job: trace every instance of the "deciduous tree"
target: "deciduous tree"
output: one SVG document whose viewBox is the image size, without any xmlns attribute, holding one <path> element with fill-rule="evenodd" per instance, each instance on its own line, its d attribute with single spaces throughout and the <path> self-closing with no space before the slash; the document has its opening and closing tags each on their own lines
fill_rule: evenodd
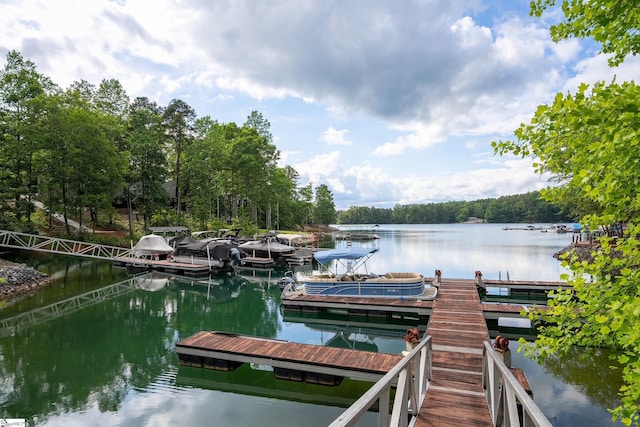
<svg viewBox="0 0 640 427">
<path fill-rule="evenodd" d="M 166 205 L 168 201 L 168 195 L 163 186 L 167 177 L 167 159 L 164 147 L 164 131 L 162 121 L 162 110 L 157 104 L 144 97 L 139 97 L 134 100 L 129 109 L 127 116 L 127 130 L 125 140 L 125 150 L 130 153 L 129 158 L 129 164 L 125 176 L 124 194 L 128 205 L 130 234 L 133 233 L 132 205 L 135 204 L 137 210 L 143 216 L 144 226 L 148 226 L 151 218 L 158 210 Z"/>
<path fill-rule="evenodd" d="M 195 110 L 182 100 L 174 99 L 169 104 L 165 110 L 163 116 L 165 127 L 165 131 L 168 143 L 172 150 L 171 154 L 175 160 L 175 165 L 174 170 L 176 211 L 180 220 L 180 215 L 182 202 L 181 195 L 181 172 L 182 150 L 192 139 L 196 116 Z"/>
<path fill-rule="evenodd" d="M 0 197 L 3 213 L 3 227 L 20 226 L 16 224 L 7 224 L 11 215 L 19 222 L 26 220 L 28 229 L 30 228 L 33 206 L 31 202 L 37 192 L 37 175 L 33 168 L 33 159 L 40 146 L 41 139 L 39 131 L 35 125 L 42 110 L 41 106 L 45 96 L 55 90 L 53 83 L 38 72 L 34 63 L 25 59 L 16 51 L 10 51 L 6 57 L 6 65 L 0 72 L 0 160 Z M 6 204 L 11 200 L 12 204 Z"/>
<path fill-rule="evenodd" d="M 573 200 L 589 213 L 583 220 L 590 228 L 624 222 L 628 227 L 624 235 L 615 240 L 608 238 L 601 239 L 601 248 L 593 252 L 593 261 L 581 260 L 573 253 L 564 262 L 571 266 L 572 274 L 563 276 L 573 287 L 573 291 L 558 291 L 549 302 L 549 309 L 545 311 L 532 310 L 531 318 L 540 326 L 538 340 L 527 350 L 543 359 L 554 353 L 569 353 L 574 346 L 600 346 L 612 348 L 623 371 L 622 404 L 613 410 L 614 417 L 628 425 L 640 423 L 640 225 L 640 110 L 640 90 L 634 82 L 602 83 L 589 87 L 583 84 L 576 93 L 558 94 L 551 104 L 540 106 L 530 123 L 521 125 L 515 133 L 516 141 L 503 141 L 493 144 L 498 154 L 508 153 L 534 157 L 537 171 L 553 173 L 557 187 L 546 192 L 546 196 L 553 199 Z M 619 64 L 630 54 L 638 54 L 640 46 L 640 9 L 632 0 L 608 1 L 563 0 L 562 4 L 565 20 L 551 29 L 554 40 L 572 37 L 592 37 L 602 44 L 602 52 L 614 54 L 609 64 Z M 532 1 L 532 13 L 540 16 L 545 9 L 555 4 L 554 0 Z"/>
<path fill-rule="evenodd" d="M 580 0 L 562 0 L 561 7 L 564 14 L 564 20 L 551 27 L 551 35 L 555 42 L 573 37 L 584 38 L 592 38 L 601 45 L 601 53 L 612 54 L 610 65 L 620 65 L 628 54 L 637 55 L 640 51 L 640 33 L 638 29 L 640 21 L 640 10 L 636 0 L 592 0 L 588 1 Z M 556 4 L 558 0 L 532 0 L 531 5 L 531 14 L 540 18 L 544 12 Z"/>
</svg>

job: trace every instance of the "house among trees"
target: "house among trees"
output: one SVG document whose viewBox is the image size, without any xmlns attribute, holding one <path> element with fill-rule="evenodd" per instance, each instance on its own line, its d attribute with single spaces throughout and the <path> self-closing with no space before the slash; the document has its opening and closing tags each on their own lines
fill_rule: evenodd
<svg viewBox="0 0 640 427">
<path fill-rule="evenodd" d="M 462 222 L 464 224 L 477 224 L 486 223 L 488 222 L 484 219 L 476 217 L 470 216 L 467 220 Z"/>
</svg>

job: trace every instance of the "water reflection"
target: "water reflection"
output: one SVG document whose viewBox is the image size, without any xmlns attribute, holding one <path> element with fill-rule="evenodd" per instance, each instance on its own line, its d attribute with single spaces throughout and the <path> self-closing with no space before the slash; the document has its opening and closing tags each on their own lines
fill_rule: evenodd
<svg viewBox="0 0 640 427">
<path fill-rule="evenodd" d="M 587 349 L 576 349 L 571 354 L 558 358 L 551 358 L 541 366 L 513 350 L 513 365 L 524 369 L 534 394 L 534 400 L 554 426 L 623 426 L 621 422 L 613 422 L 607 408 L 614 408 L 619 402 L 617 392 L 621 384 L 620 372 L 608 368 L 611 363 L 606 355 L 606 351 Z"/>
<path fill-rule="evenodd" d="M 325 315 L 282 312 L 278 282 L 283 271 L 247 272 L 237 276 L 196 279 L 159 276 L 140 276 L 129 282 L 125 272 L 106 263 L 81 261 L 55 258 L 51 267 L 39 259 L 40 267 L 63 273 L 64 279 L 34 296 L 0 311 L 0 321 L 65 301 L 84 300 L 95 290 L 103 296 L 57 316 L 40 316 L 41 322 L 24 325 L 0 338 L 0 417 L 27 418 L 30 425 L 59 426 L 113 425 L 134 426 L 159 425 L 210 425 L 212 420 L 221 425 L 327 426 L 361 391 L 363 384 L 346 380 L 337 388 L 275 380 L 268 368 L 246 365 L 233 372 L 223 373 L 179 366 L 175 352 L 175 342 L 201 330 L 216 330 L 320 345 L 339 346 L 397 354 L 405 348 L 404 336 L 408 327 L 426 327 L 426 319 L 379 319 L 351 317 L 337 313 Z M 374 271 L 416 271 L 430 275 L 435 268 L 442 268 L 444 276 L 471 278 L 475 270 L 481 269 L 487 278 L 509 269 L 512 278 L 558 280 L 560 264 L 550 256 L 565 245 L 566 236 L 524 231 L 504 231 L 494 226 L 432 226 L 400 227 L 380 226 L 379 253 L 371 260 Z M 578 358 L 576 353 L 540 366 L 513 350 L 513 365 L 524 369 L 534 392 L 534 398 L 555 426 L 586 425 L 614 425 L 604 407 L 614 407 L 621 377 L 607 368 L 611 364 L 601 352 Z M 133 283 L 125 293 L 108 292 L 126 283 Z M 534 332 L 513 331 L 512 347 L 518 336 Z M 508 332 L 491 326 L 492 335 Z"/>
<path fill-rule="evenodd" d="M 396 271 L 417 271 L 431 277 L 436 268 L 442 270 L 444 277 L 473 278 L 476 270 L 482 270 L 484 277 L 497 279 L 500 274 L 505 278 L 508 271 L 511 280 L 558 280 L 563 270 L 559 262 L 551 257 L 554 253 L 571 243 L 571 234 L 543 233 L 537 231 L 515 230 L 503 230 L 504 225 L 495 224 L 468 225 L 464 224 L 406 225 L 381 225 L 377 232 L 381 238 L 378 243 L 379 253 L 371 259 L 370 265 L 375 272 Z"/>
</svg>

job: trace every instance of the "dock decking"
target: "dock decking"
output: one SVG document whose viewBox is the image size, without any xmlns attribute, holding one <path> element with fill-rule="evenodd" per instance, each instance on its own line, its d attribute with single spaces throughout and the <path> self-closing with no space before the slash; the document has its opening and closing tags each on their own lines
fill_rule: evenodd
<svg viewBox="0 0 640 427">
<path fill-rule="evenodd" d="M 210 271 L 209 265 L 185 263 L 166 260 L 155 260 L 130 257 L 118 257 L 113 259 L 116 265 L 132 269 L 133 270 L 145 270 L 156 271 L 174 274 L 179 274 L 194 277 L 200 277 L 209 275 Z"/>
<path fill-rule="evenodd" d="M 397 300 L 375 298 L 310 296 L 298 295 L 282 300 L 284 307 L 301 312 L 339 309 L 352 314 L 363 314 L 377 316 L 404 313 L 429 317 L 426 333 L 432 339 L 432 377 L 415 426 L 463 425 L 468 426 L 493 426 L 482 382 L 484 342 L 491 342 L 485 318 L 503 315 L 519 316 L 523 306 L 507 304 L 481 304 L 475 280 L 461 279 L 441 279 L 438 297 L 435 301 Z M 305 376 L 308 372 L 316 382 L 327 385 L 337 385 L 343 376 L 372 382 L 385 374 L 401 360 L 400 356 L 343 349 L 222 333 L 200 332 L 175 344 L 181 363 L 216 369 L 217 360 L 229 361 L 232 365 L 246 362 L 273 365 L 276 377 L 306 382 Z M 525 376 L 520 369 L 511 370 L 527 392 L 531 392 Z"/>
<path fill-rule="evenodd" d="M 433 358 L 432 365 L 432 377 L 416 426 L 441 426 L 446 425 L 491 426 L 492 422 L 482 386 L 482 358 L 484 342 L 490 340 L 476 286 L 471 280 L 442 279 L 439 296 L 433 304 L 433 309 L 426 333 L 432 337 Z"/>
<path fill-rule="evenodd" d="M 276 371 L 276 375 L 284 375 L 288 372 L 295 377 L 289 379 L 304 381 L 306 373 L 338 377 L 347 377 L 367 381 L 377 381 L 403 358 L 395 355 L 321 346 L 217 332 L 202 331 L 176 343 L 176 351 L 180 358 L 180 363 L 195 366 L 216 368 L 218 361 L 228 361 L 234 363 L 255 363 L 272 366 L 276 369 L 282 369 L 280 373 Z"/>
<path fill-rule="evenodd" d="M 433 301 L 428 300 L 406 299 L 405 300 L 380 298 L 323 296 L 297 294 L 282 299 L 282 305 L 285 310 L 291 312 L 303 312 L 320 313 L 324 311 L 340 311 L 352 315 L 358 315 L 372 317 L 406 316 L 427 317 L 431 315 L 435 306 Z M 474 280 L 468 279 L 442 279 L 448 283 L 458 283 L 475 292 L 485 319 L 497 319 L 501 317 L 521 317 L 520 313 L 529 309 L 526 304 L 514 303 L 481 303 L 478 297 Z M 555 290 L 560 282 L 516 282 L 520 287 L 527 286 L 527 289 L 546 289 L 552 283 L 556 284 Z M 437 300 L 444 300 L 440 293 Z M 441 286 L 440 292 L 444 291 Z"/>
</svg>

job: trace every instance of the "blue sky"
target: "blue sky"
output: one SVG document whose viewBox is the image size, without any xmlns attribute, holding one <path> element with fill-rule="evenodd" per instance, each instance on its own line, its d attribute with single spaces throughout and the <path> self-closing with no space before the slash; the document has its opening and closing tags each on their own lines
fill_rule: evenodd
<svg viewBox="0 0 640 427">
<path fill-rule="evenodd" d="M 339 210 L 353 205 L 392 207 L 396 204 L 424 203 L 497 197 L 537 190 L 547 185 L 546 178 L 534 175 L 530 160 L 493 156 L 491 141 L 511 138 L 518 124 L 529 121 L 538 105 L 549 102 L 557 92 L 573 91 L 582 82 L 634 80 L 640 71 L 639 58 L 628 59 L 621 68 L 609 69 L 606 57 L 597 55 L 598 47 L 588 41 L 571 40 L 556 44 L 550 40 L 548 26 L 560 17 L 555 10 L 538 19 L 528 17 L 528 0 L 493 1 L 407 0 L 282 0 L 278 1 L 220 0 L 0 0 L 0 65 L 4 66 L 6 52 L 14 48 L 36 64 L 39 71 L 64 88 L 81 78 L 97 85 L 103 79 L 118 78 L 131 98 L 145 96 L 165 106 L 173 99 L 182 99 L 194 108 L 198 116 L 208 115 L 221 122 L 243 123 L 253 109 L 269 120 L 282 165 L 291 165 L 301 174 L 300 184 L 328 184 Z"/>
</svg>

